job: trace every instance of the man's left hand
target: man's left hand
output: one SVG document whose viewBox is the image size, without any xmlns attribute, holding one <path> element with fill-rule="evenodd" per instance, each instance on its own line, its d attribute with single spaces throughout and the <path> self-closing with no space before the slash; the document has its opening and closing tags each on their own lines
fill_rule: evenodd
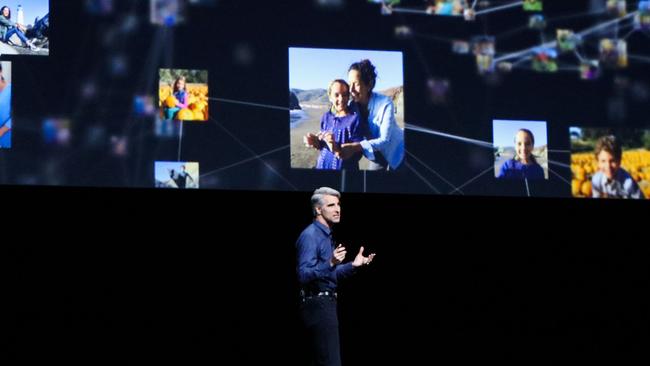
<svg viewBox="0 0 650 366">
<path fill-rule="evenodd" d="M 369 265 L 373 261 L 376 254 L 374 253 L 370 254 L 367 258 L 363 256 L 364 247 L 362 246 L 359 251 L 354 260 L 351 264 L 355 267 L 359 267 L 365 265 Z"/>
</svg>

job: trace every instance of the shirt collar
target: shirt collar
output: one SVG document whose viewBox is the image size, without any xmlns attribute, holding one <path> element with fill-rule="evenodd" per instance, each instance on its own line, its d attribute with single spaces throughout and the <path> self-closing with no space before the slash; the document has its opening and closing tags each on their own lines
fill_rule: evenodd
<svg viewBox="0 0 650 366">
<path fill-rule="evenodd" d="M 621 169 L 619 168 L 612 179 L 610 180 L 603 172 L 604 183 L 607 185 L 613 185 L 618 182 L 623 181 L 626 179 L 625 175 L 623 174 Z"/>
<path fill-rule="evenodd" d="M 329 236 L 331 235 L 331 231 L 329 228 L 318 221 L 314 219 L 313 223 L 316 227 L 323 231 L 327 236 Z"/>
</svg>

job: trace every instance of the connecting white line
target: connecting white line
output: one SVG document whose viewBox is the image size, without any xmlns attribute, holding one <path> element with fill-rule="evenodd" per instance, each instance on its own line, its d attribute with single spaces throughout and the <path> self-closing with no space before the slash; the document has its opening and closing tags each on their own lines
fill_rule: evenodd
<svg viewBox="0 0 650 366">
<path fill-rule="evenodd" d="M 208 119 L 222 129 L 234 140 L 254 156 L 259 155 L 256 153 L 244 143 L 233 134 L 224 126 L 211 118 Z M 269 164 L 263 160 L 259 160 L 270 170 L 279 177 L 292 188 L 297 191 L 298 189 L 292 183 Z"/>
<path fill-rule="evenodd" d="M 556 71 L 552 72 L 548 71 L 542 71 L 536 70 L 531 66 L 517 66 L 516 68 L 520 70 L 530 70 L 535 71 L 539 73 L 548 73 L 569 72 L 573 72 L 580 71 L 580 67 L 567 67 L 569 66 L 562 67 L 558 67 Z"/>
<path fill-rule="evenodd" d="M 625 40 L 631 36 L 632 34 L 636 32 L 636 29 L 633 29 L 631 30 L 624 36 L 619 39 Z"/>
<path fill-rule="evenodd" d="M 484 171 L 468 181 L 462 185 L 456 188 L 447 194 L 451 194 L 457 191 L 458 191 L 471 183 L 485 174 L 491 171 L 494 171 L 494 166 L 490 166 L 489 168 Z"/>
<path fill-rule="evenodd" d="M 367 180 L 367 172 L 365 169 L 363 172 L 363 192 L 366 193 L 367 191 L 367 184 L 366 186 Z"/>
<path fill-rule="evenodd" d="M 487 148 L 494 149 L 494 144 L 487 142 L 449 134 L 425 128 L 410 124 L 406 124 L 404 128 L 411 130 L 439 136 L 448 138 L 468 143 Z"/>
<path fill-rule="evenodd" d="M 558 67 L 558 71 L 563 71 L 572 72 L 581 71 L 580 67 L 570 67 L 566 66 L 568 67 Z"/>
<path fill-rule="evenodd" d="M 548 24 L 556 22 L 561 21 L 572 19 L 597 15 L 602 15 L 608 12 L 606 10 L 602 10 L 600 11 L 594 11 L 581 13 L 577 13 L 568 15 L 563 15 L 551 18 L 546 19 L 546 23 Z"/>
<path fill-rule="evenodd" d="M 455 188 L 455 186 L 438 173 L 432 168 L 430 167 L 415 155 L 408 151 L 405 152 L 412 158 L 422 165 L 428 170 L 433 173 L 440 179 L 447 184 L 452 188 Z M 465 194 L 461 191 L 460 192 L 461 194 Z"/>
<path fill-rule="evenodd" d="M 520 59 L 512 64 L 512 68 L 517 67 L 521 64 L 527 61 L 533 60 L 531 59 L 533 58 L 532 56 L 528 56 Z"/>
<path fill-rule="evenodd" d="M 285 145 L 287 146 L 280 147 L 261 154 L 256 155 L 234 163 L 200 175 L 200 179 L 208 176 L 237 166 L 242 165 L 251 161 L 257 160 L 264 156 L 273 154 L 279 151 L 286 149 L 290 147 L 290 145 Z"/>
<path fill-rule="evenodd" d="M 456 39 L 440 37 L 432 35 L 417 33 L 413 34 L 419 38 L 447 43 L 453 43 Z"/>
<path fill-rule="evenodd" d="M 523 1 L 520 1 L 513 3 L 495 7 L 479 11 L 475 13 L 476 16 L 481 15 L 487 14 L 498 11 L 505 10 L 523 5 Z"/>
<path fill-rule="evenodd" d="M 526 188 L 527 193 L 527 197 L 531 197 L 530 192 L 528 181 L 527 177 L 526 179 L 525 177 L 524 180 Z"/>
<path fill-rule="evenodd" d="M 632 55 L 628 54 L 628 58 L 631 59 L 644 62 L 646 63 L 650 63 L 650 57 L 637 55 Z"/>
<path fill-rule="evenodd" d="M 519 34 L 523 31 L 531 28 L 528 25 L 512 29 L 496 35 L 494 37 L 499 40 L 504 39 L 511 36 L 515 34 Z"/>
<path fill-rule="evenodd" d="M 177 161 L 181 161 L 182 142 L 183 132 L 183 127 L 184 123 L 181 119 L 181 121 L 179 121 L 180 125 L 179 134 L 179 142 L 177 156 Z"/>
<path fill-rule="evenodd" d="M 551 164 L 562 167 L 570 169 L 571 167 L 572 166 L 563 163 L 548 159 L 550 160 L 547 161 Z"/>
<path fill-rule="evenodd" d="M 209 100 L 221 101 L 222 102 L 237 104 L 266 108 L 280 110 L 289 111 L 291 110 L 287 107 L 278 106 L 256 103 L 248 102 L 229 99 L 222 98 L 218 98 L 210 97 Z"/>
<path fill-rule="evenodd" d="M 409 164 L 405 160 L 404 164 L 417 176 L 428 186 L 435 192 L 438 194 L 441 194 L 441 192 L 437 189 L 425 178 L 418 172 Z"/>
<path fill-rule="evenodd" d="M 433 14 L 428 12 L 425 10 L 413 9 L 397 7 L 398 8 L 391 8 L 392 12 L 399 13 L 419 14 L 422 15 L 433 15 Z"/>
<path fill-rule="evenodd" d="M 539 47 L 544 48 L 551 48 L 556 47 L 557 43 L 556 41 L 552 41 L 538 45 L 519 51 L 494 59 L 493 63 L 495 64 L 499 62 L 528 55 L 533 52 L 533 50 Z"/>
<path fill-rule="evenodd" d="M 596 31 L 610 26 L 617 25 L 621 22 L 628 19 L 633 18 L 638 12 L 639 11 L 635 11 L 623 17 L 602 23 L 590 28 L 588 28 L 584 30 L 579 33 L 576 34 L 579 36 L 585 36 Z"/>
<path fill-rule="evenodd" d="M 497 58 L 493 61 L 495 64 L 501 61 L 521 57 L 533 52 L 533 50 L 539 47 L 546 48 L 553 48 L 557 46 L 557 41 L 552 41 L 538 45 L 519 51 Z M 611 26 L 616 25 L 625 20 L 635 16 L 637 12 L 633 12 L 621 18 L 605 22 L 595 26 L 586 29 L 576 34 L 576 36 L 583 37 L 603 28 Z"/>
<path fill-rule="evenodd" d="M 569 150 L 554 150 L 548 149 L 550 150 L 546 150 L 550 153 L 562 153 L 571 154 L 571 151 Z"/>
<path fill-rule="evenodd" d="M 552 173 L 554 174 L 559 178 L 566 183 L 571 186 L 571 182 L 568 181 L 563 177 L 554 171 L 549 167 L 548 170 Z"/>
</svg>

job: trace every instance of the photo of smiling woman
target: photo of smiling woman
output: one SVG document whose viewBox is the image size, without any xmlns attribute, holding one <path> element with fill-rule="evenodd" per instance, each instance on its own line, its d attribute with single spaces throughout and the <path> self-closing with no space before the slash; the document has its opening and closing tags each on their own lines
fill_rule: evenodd
<svg viewBox="0 0 650 366">
<path fill-rule="evenodd" d="M 493 126 L 494 130 L 495 162 L 495 176 L 500 179 L 539 180 L 548 179 L 547 145 L 546 122 L 522 121 L 494 121 Z"/>
<path fill-rule="evenodd" d="M 291 168 L 330 170 L 394 170 L 401 166 L 405 156 L 404 129 L 404 103 L 403 52 L 386 51 L 304 48 L 289 48 L 289 86 Z"/>
</svg>

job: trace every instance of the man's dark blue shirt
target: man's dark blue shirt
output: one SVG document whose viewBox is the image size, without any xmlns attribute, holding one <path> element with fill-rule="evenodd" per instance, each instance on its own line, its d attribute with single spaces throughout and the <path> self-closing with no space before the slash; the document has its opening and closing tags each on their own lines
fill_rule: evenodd
<svg viewBox="0 0 650 366">
<path fill-rule="evenodd" d="M 329 265 L 332 257 L 334 249 L 334 243 L 331 231 L 328 227 L 315 220 L 303 231 L 296 242 L 297 254 L 297 268 L 298 278 L 302 289 L 309 292 L 336 291 L 338 280 L 349 276 L 354 272 L 354 268 L 350 262 L 333 266 Z"/>
</svg>

